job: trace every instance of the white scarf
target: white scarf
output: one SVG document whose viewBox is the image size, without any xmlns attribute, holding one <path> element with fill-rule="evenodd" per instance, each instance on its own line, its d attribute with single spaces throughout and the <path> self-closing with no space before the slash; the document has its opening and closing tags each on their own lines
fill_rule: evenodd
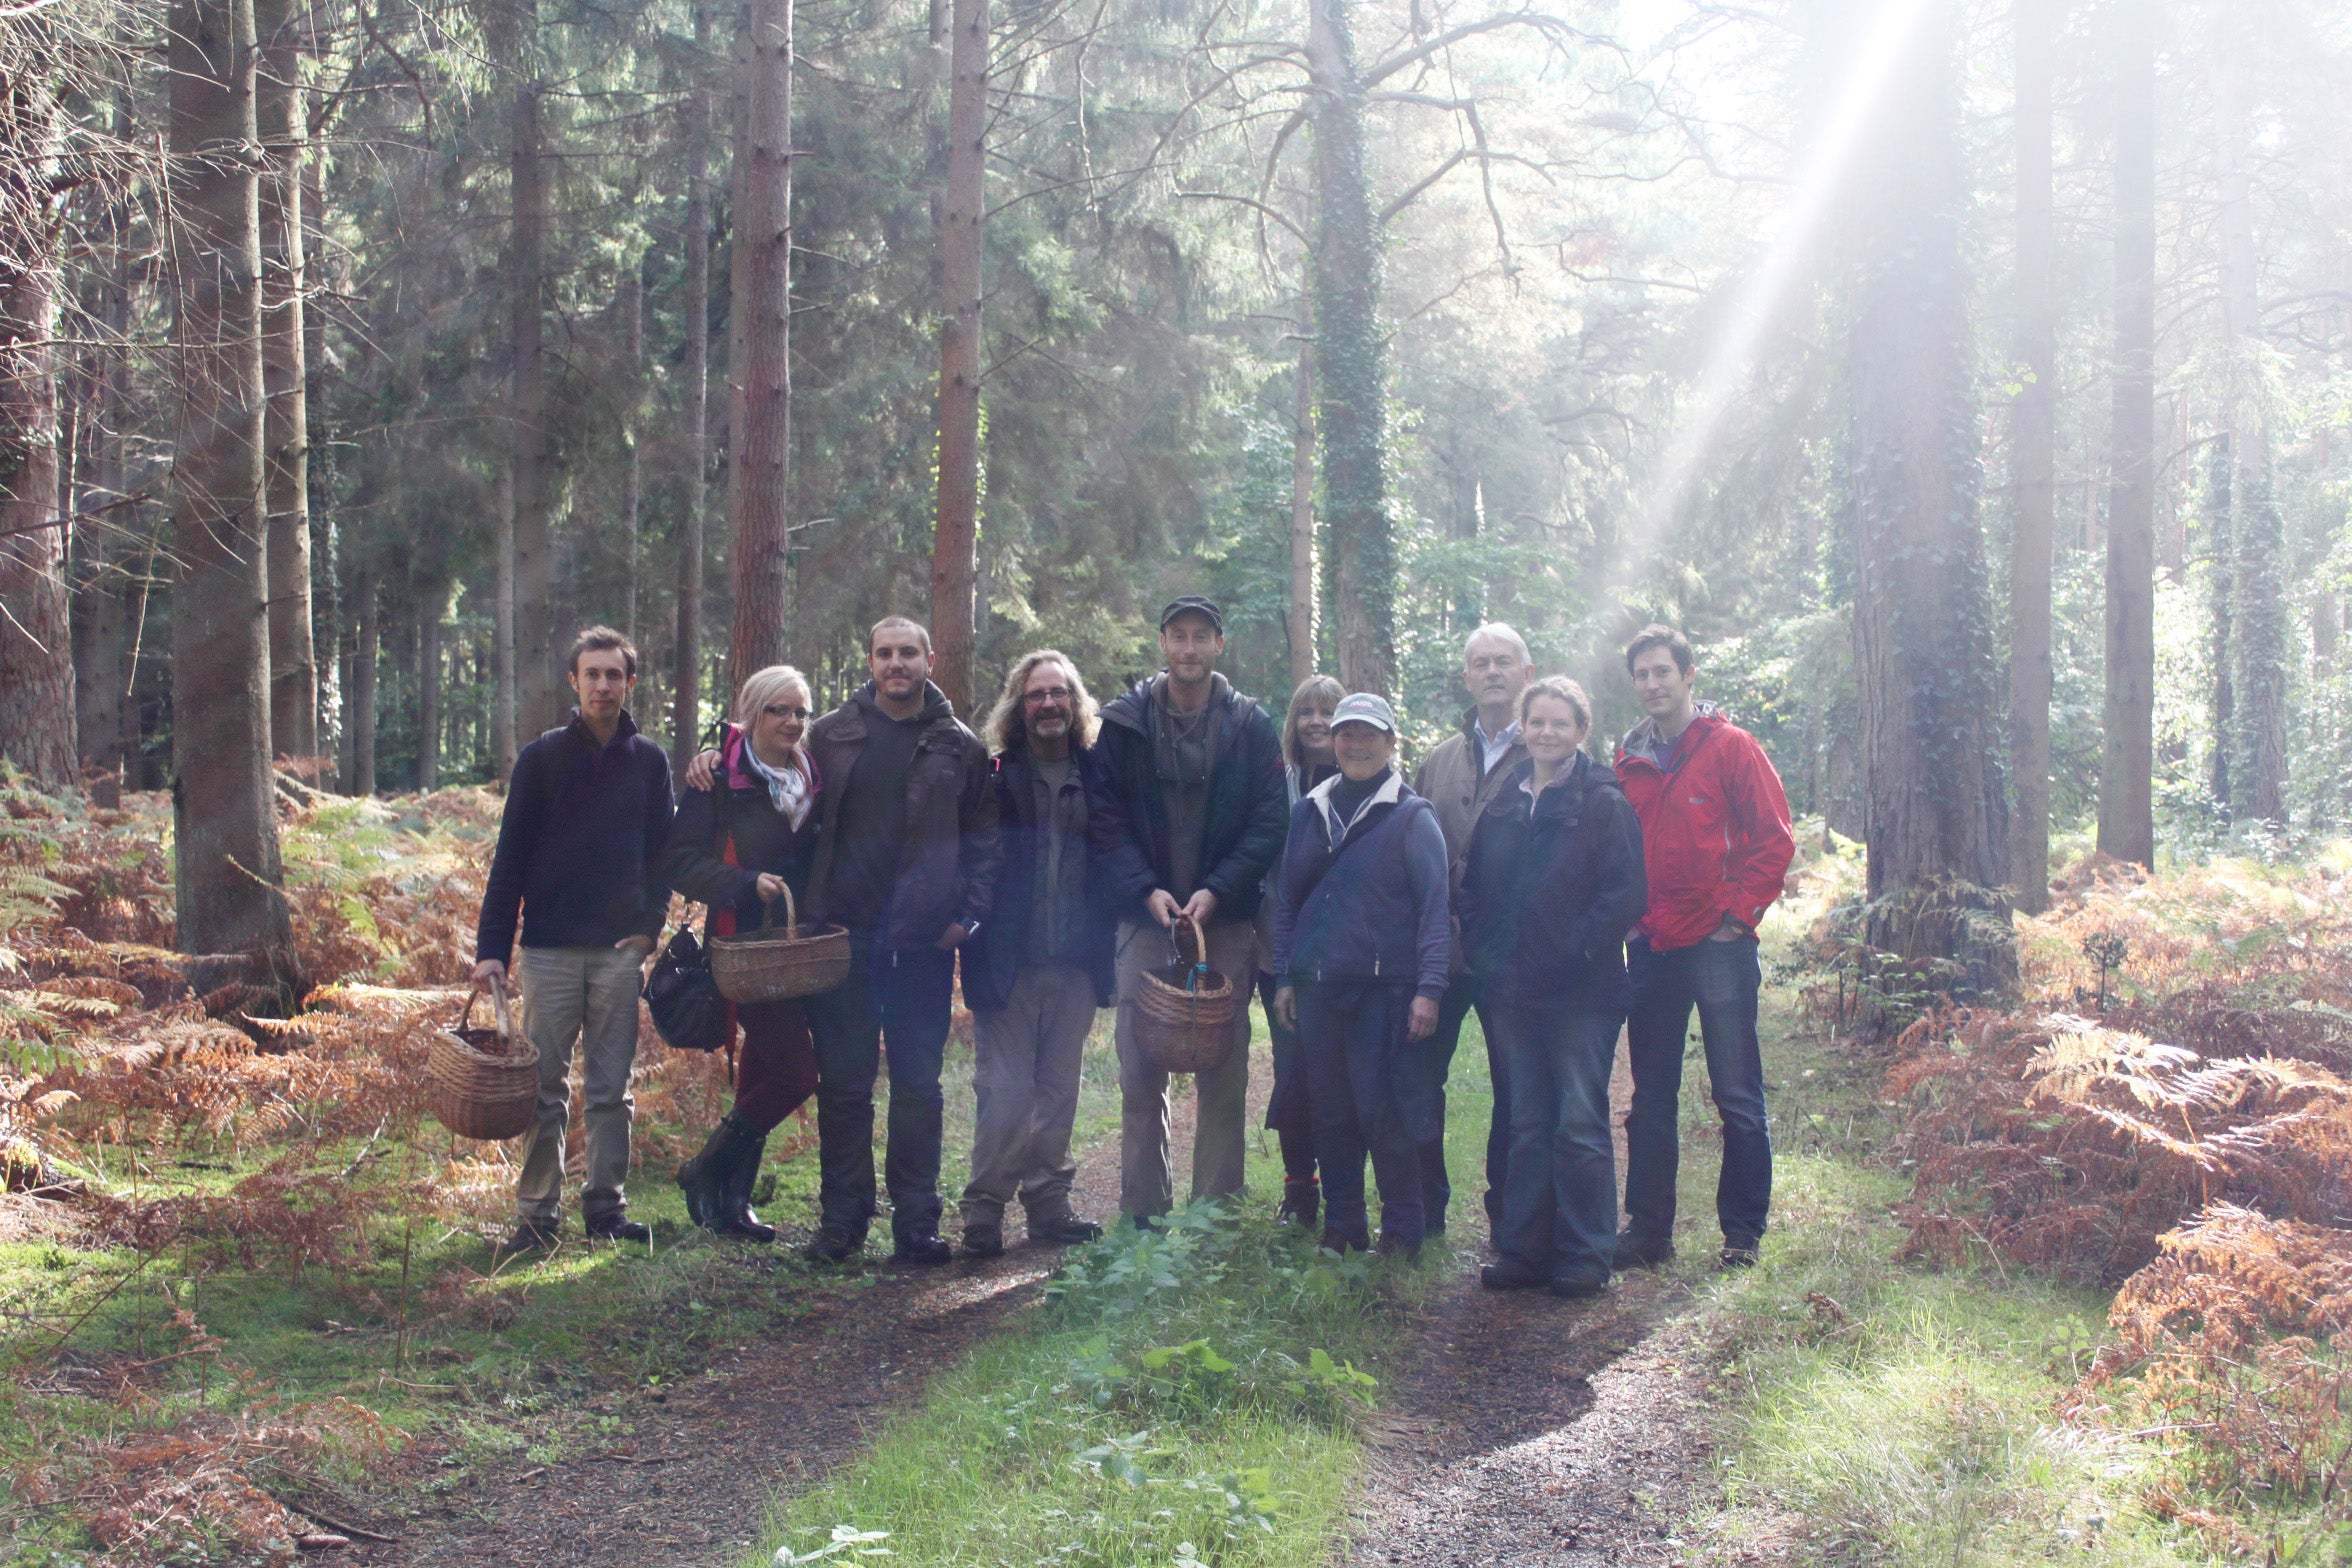
<svg viewBox="0 0 2352 1568">
<path fill-rule="evenodd" d="M 793 762 L 780 770 L 766 765 L 746 736 L 741 749 L 744 758 L 767 785 L 774 808 L 786 818 L 796 832 L 805 824 L 813 803 L 807 773 L 796 748 Z"/>
</svg>

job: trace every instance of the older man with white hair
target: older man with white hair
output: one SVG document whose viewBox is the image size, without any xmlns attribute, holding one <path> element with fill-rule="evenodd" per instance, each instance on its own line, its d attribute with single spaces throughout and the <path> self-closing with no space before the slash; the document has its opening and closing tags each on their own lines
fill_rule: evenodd
<svg viewBox="0 0 2352 1568">
<path fill-rule="evenodd" d="M 1534 674 L 1527 643 L 1512 626 L 1497 621 L 1477 627 L 1465 642 L 1463 681 L 1474 705 L 1463 714 L 1459 730 L 1435 747 L 1421 763 L 1412 782 L 1414 791 L 1431 802 L 1448 850 L 1451 890 L 1457 907 L 1473 829 L 1481 813 L 1527 753 L 1519 732 L 1518 701 Z M 1443 1230 L 1451 1190 L 1443 1153 L 1443 1083 L 1458 1045 L 1463 1019 L 1479 1001 L 1476 975 L 1471 974 L 1456 921 L 1449 982 L 1431 1044 L 1439 1066 L 1438 1136 L 1422 1146 L 1423 1209 L 1432 1234 Z M 1510 1091 L 1484 1005 L 1478 1009 L 1487 1040 L 1494 1108 L 1486 1151 L 1486 1206 L 1491 1222 L 1499 1223 L 1510 1130 Z"/>
</svg>

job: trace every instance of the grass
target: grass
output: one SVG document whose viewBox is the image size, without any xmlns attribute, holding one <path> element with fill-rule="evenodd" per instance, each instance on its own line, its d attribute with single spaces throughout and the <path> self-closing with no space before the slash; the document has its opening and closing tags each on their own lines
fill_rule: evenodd
<svg viewBox="0 0 2352 1568">
<path fill-rule="evenodd" d="M 1076 1568 L 1123 1568 L 1137 1563 L 1289 1566 L 1322 1561 L 1344 1527 L 1352 1480 L 1363 1453 L 1364 1412 L 1377 1403 L 1410 1335 L 1414 1310 L 1464 1259 L 1435 1242 L 1417 1266 L 1357 1256 L 1337 1261 L 1272 1218 L 1281 1172 L 1267 1137 L 1250 1154 L 1251 1198 L 1228 1211 L 1212 1205 L 1183 1211 L 1166 1235 L 1115 1234 L 1075 1254 L 1046 1311 L 1027 1315 L 934 1383 L 921 1403 L 892 1420 L 871 1452 L 817 1488 L 780 1506 L 748 1565 L 882 1549 L 910 1568 L 972 1568 L 1049 1563 Z M 1466 1030 L 1449 1089 L 1447 1140 L 1457 1208 L 1476 1203 L 1491 1099 L 1475 1021 Z"/>
</svg>

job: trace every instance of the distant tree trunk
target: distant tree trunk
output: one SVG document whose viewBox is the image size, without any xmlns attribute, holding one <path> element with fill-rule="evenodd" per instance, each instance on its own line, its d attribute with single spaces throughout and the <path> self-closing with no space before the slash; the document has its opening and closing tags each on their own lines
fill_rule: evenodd
<svg viewBox="0 0 2352 1568">
<path fill-rule="evenodd" d="M 349 721 L 352 737 L 351 793 L 362 798 L 376 794 L 377 684 L 380 626 L 373 557 L 363 550 L 353 576 L 355 635 Z"/>
<path fill-rule="evenodd" d="M 1394 694 L 1394 552 L 1385 494 L 1385 354 L 1377 318 L 1381 285 L 1380 246 L 1365 164 L 1363 121 L 1365 91 L 1358 73 L 1348 12 L 1353 0 L 1311 0 L 1308 58 L 1314 140 L 1313 178 L 1317 216 L 1313 250 L 1316 363 L 1331 578 L 1340 681 L 1351 690 Z"/>
<path fill-rule="evenodd" d="M 0 754 L 48 788 L 72 783 L 78 770 L 72 638 L 65 587 L 66 519 L 61 513 L 57 394 L 53 343 L 59 281 L 52 177 L 55 173 L 58 108 L 40 70 L 31 70 L 0 80 L 0 613 Z"/>
<path fill-rule="evenodd" d="M 2154 610 L 2155 67 L 2154 0 L 2119 0 L 2113 15 L 2117 66 L 2115 347 L 2111 487 L 2106 548 L 2104 725 L 2097 846 L 2105 855 L 2154 868 L 2153 786 Z"/>
<path fill-rule="evenodd" d="M 2054 236 L 2052 95 L 2055 17 L 2040 0 L 2019 0 L 2012 12 L 2017 33 L 2015 139 L 2017 231 L 2016 358 L 2028 377 L 2012 408 L 2011 445 L 2016 504 L 2010 564 L 2010 775 L 2015 798 L 2010 841 L 2011 882 L 2019 909 L 2038 914 L 2048 906 L 2050 799 L 2050 709 L 2054 680 L 2052 653 L 2052 565 L 2054 532 L 2055 330 L 2051 291 Z"/>
<path fill-rule="evenodd" d="M 2234 551 L 2232 545 L 2234 459 L 2230 434 L 2226 429 L 2215 434 L 2207 464 L 2208 480 L 2205 520 L 2208 573 L 2208 655 L 2212 678 L 2211 716 L 2213 728 L 2209 768 L 2209 790 L 2216 805 L 2227 815 L 2232 805 L 2232 755 L 2235 745 L 2232 617 L 2234 612 Z"/>
<path fill-rule="evenodd" d="M 951 72 L 943 209 L 937 231 L 943 296 L 940 355 L 937 501 L 931 597 L 931 630 L 937 661 L 934 678 L 965 718 L 974 714 L 976 548 L 981 486 L 980 424 L 985 146 L 990 36 L 988 0 L 953 0 Z"/>
<path fill-rule="evenodd" d="M 175 552 L 179 569 L 173 596 L 172 704 L 178 946 L 186 953 L 264 952 L 283 976 L 292 977 L 292 941 L 282 881 L 271 758 L 267 624 L 264 606 L 266 533 L 259 180 L 249 152 L 257 143 L 254 18 L 251 0 L 175 0 L 169 26 L 170 266 L 176 292 L 174 353 L 178 412 L 172 476 Z"/>
<path fill-rule="evenodd" d="M 1318 663 L 1315 620 L 1315 461 L 1316 451 L 1314 353 L 1311 304 L 1307 304 L 1294 386 L 1292 476 L 1289 542 L 1290 573 L 1286 622 L 1292 689 L 1315 675 Z"/>
<path fill-rule="evenodd" d="M 637 640 L 638 624 L 642 480 L 638 428 L 644 395 L 644 289 L 642 257 L 631 266 L 624 280 L 625 356 L 629 369 L 622 435 L 627 461 L 624 482 L 624 517 L 626 540 L 624 631 L 633 643 Z"/>
<path fill-rule="evenodd" d="M 541 119 L 541 86 L 537 79 L 536 0 L 510 0 L 518 36 L 511 55 L 517 74 L 510 106 L 510 182 L 513 207 L 507 282 L 510 312 L 510 460 L 514 498 L 512 537 L 515 698 L 518 734 L 534 734 L 556 723 L 560 702 L 554 667 L 556 631 L 552 621 L 555 566 L 551 525 L 543 314 L 545 237 L 549 203 L 548 173 Z"/>
<path fill-rule="evenodd" d="M 306 455 L 305 474 L 311 531 L 312 609 L 312 656 L 318 677 L 315 703 L 316 747 L 322 756 L 345 757 L 349 751 L 344 732 L 348 698 L 343 666 L 344 635 L 341 527 L 335 513 L 335 465 L 330 444 L 312 462 Z M 323 278 L 331 288 L 343 281 L 331 276 L 325 237 L 322 165 L 326 155 L 318 143 L 322 110 L 314 98 L 307 128 L 312 144 L 300 170 L 306 288 Z M 304 308 L 305 450 L 323 441 L 315 432 L 326 411 L 322 395 L 328 363 L 324 350 L 325 319 L 313 320 Z M 315 54 L 318 41 L 313 31 L 309 45 Z"/>
<path fill-rule="evenodd" d="M 708 400 L 711 220 L 708 171 L 711 124 L 708 78 L 711 29 L 708 5 L 695 6 L 695 79 L 685 106 L 683 131 L 687 143 L 688 175 L 686 262 L 684 429 L 686 508 L 678 567 L 672 742 L 673 765 L 682 772 L 699 737 L 701 616 L 704 576 L 708 454 L 707 411 Z"/>
<path fill-rule="evenodd" d="M 2005 797 L 1993 733 L 1997 710 L 1988 592 L 1977 517 L 1978 472 L 1962 230 L 1968 190 L 1958 143 L 1957 0 L 1931 0 L 1931 9 L 1898 62 L 1851 211 L 1861 214 L 1849 329 L 1856 576 L 1854 618 L 1866 804 L 1870 944 L 1906 960 L 1949 960 L 1962 990 L 1994 991 L 2014 983 L 2015 953 L 2005 882 Z"/>
<path fill-rule="evenodd" d="M 439 788 L 440 756 L 440 695 L 442 667 L 441 605 L 430 597 L 420 604 L 417 621 L 418 740 L 415 785 L 421 793 Z"/>
<path fill-rule="evenodd" d="M 267 591 L 273 749 L 280 755 L 309 759 L 318 752 L 316 667 L 312 605 L 305 335 L 306 237 L 301 207 L 308 123 L 299 76 L 306 26 L 305 7 L 297 0 L 256 0 L 256 21 L 263 53 L 257 75 L 257 114 L 265 160 L 261 175 L 264 365 L 268 409 L 266 419 L 268 538 Z"/>
<path fill-rule="evenodd" d="M 733 311 L 739 324 L 741 357 L 731 369 L 730 476 L 734 618 L 730 643 L 729 686 L 782 657 L 789 612 L 787 500 L 790 444 L 789 313 L 791 64 L 793 56 L 791 0 L 749 0 L 736 156 L 744 162 L 732 260 Z"/>
</svg>

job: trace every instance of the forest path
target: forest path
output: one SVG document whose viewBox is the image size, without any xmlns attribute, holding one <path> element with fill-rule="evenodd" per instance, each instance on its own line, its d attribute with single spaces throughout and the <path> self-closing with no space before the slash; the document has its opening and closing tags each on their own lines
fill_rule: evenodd
<svg viewBox="0 0 2352 1568">
<path fill-rule="evenodd" d="M 1348 1563 L 1354 1568 L 1533 1568 L 1676 1563 L 1687 1555 L 1675 1534 L 1714 1456 L 1703 1395 L 1704 1359 L 1692 1337 L 1688 1285 L 1663 1271 L 1633 1271 L 1597 1300 L 1567 1303 L 1544 1292 L 1488 1293 L 1470 1266 L 1446 1286 L 1428 1308 L 1396 1397 L 1384 1410 L 1359 1487 Z M 1621 1043 L 1611 1092 L 1621 1181 L 1631 1073 Z M 1709 1163 L 1715 1140 L 1695 1137 L 1684 1158 Z M 1482 1205 L 1459 1204 L 1463 1228 L 1486 1226 Z"/>
<path fill-rule="evenodd" d="M 540 1467 L 514 1454 L 489 1463 L 475 1485 L 402 1526 L 397 1544 L 357 1543 L 347 1562 L 429 1568 L 714 1568 L 737 1563 L 757 1540 L 773 1500 L 805 1490 L 863 1451 L 885 1417 L 920 1396 L 930 1380 L 1037 1297 L 1038 1287 L 1058 1270 L 1065 1249 L 1016 1243 L 994 1260 L 922 1268 L 886 1262 L 888 1237 L 883 1225 L 870 1245 L 870 1286 L 810 1293 L 810 1309 L 778 1332 L 732 1352 L 702 1376 L 667 1391 L 660 1401 L 630 1395 L 625 1408 L 634 1432 L 617 1446 Z M 1117 1210 L 1119 1161 L 1116 1131 L 1083 1155 L 1072 1201 L 1077 1211 L 1108 1221 Z M 1172 1096 L 1171 1154 L 1180 1173 L 1187 1169 L 1193 1116 L 1189 1093 Z M 955 1235 L 955 1194 L 948 1194 L 947 1234 Z"/>
</svg>

